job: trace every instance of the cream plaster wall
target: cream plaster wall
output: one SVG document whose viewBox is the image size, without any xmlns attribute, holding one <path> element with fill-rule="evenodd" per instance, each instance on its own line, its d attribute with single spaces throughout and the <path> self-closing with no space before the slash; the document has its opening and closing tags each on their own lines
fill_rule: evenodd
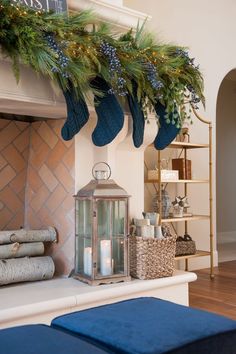
<svg viewBox="0 0 236 354">
<path fill-rule="evenodd" d="M 157 35 L 160 39 L 169 42 L 173 42 L 185 46 L 189 46 L 191 55 L 197 58 L 196 62 L 201 64 L 201 69 L 203 73 L 205 82 L 206 109 L 205 116 L 210 118 L 213 122 L 214 166 L 214 181 L 216 180 L 215 165 L 216 137 L 215 133 L 216 121 L 216 104 L 218 92 L 221 82 L 227 73 L 235 67 L 236 48 L 234 47 L 236 31 L 235 19 L 236 3 L 234 0 L 227 0 L 223 1 L 219 0 L 207 2 L 203 0 L 197 2 L 185 0 L 174 1 L 172 0 L 149 0 L 145 1 L 139 0 L 124 0 L 124 5 L 152 15 L 152 20 L 147 24 Z M 194 237 L 199 239 L 199 247 L 207 249 L 208 245 L 208 226 L 205 222 L 192 223 L 190 231 Z M 192 186 L 191 199 L 193 209 L 201 207 L 202 211 L 207 208 L 208 202 L 206 194 L 208 188 L 201 185 L 200 189 Z M 191 137 L 192 141 L 204 141 L 207 137 L 207 132 L 195 121 L 191 131 Z M 205 157 L 207 157 L 206 152 L 198 152 L 198 157 L 193 169 L 198 173 L 206 174 L 207 165 Z M 197 259 L 197 264 L 191 263 L 194 267 L 201 267 L 206 266 L 206 258 Z M 215 190 L 215 181 L 214 183 L 214 228 L 216 231 L 216 213 Z"/>
<path fill-rule="evenodd" d="M 217 177 L 217 227 L 218 243 L 232 242 L 236 242 L 236 229 L 235 206 L 235 192 L 233 188 L 235 184 L 236 176 L 235 151 L 236 151 L 236 103 L 235 99 L 236 95 L 236 82 L 234 81 L 235 71 L 233 71 L 227 75 L 220 88 L 217 105 L 217 161 L 216 165 Z"/>
<path fill-rule="evenodd" d="M 92 178 L 92 169 L 94 164 L 101 161 L 107 162 L 110 165 L 112 173 L 111 178 L 114 179 L 117 184 L 124 188 L 131 197 L 130 200 L 130 218 L 141 218 L 144 210 L 144 150 L 154 139 L 157 133 L 158 128 L 154 117 L 149 118 L 150 124 L 146 124 L 145 131 L 144 144 L 138 149 L 134 147 L 132 140 L 132 120 L 130 116 L 126 114 L 123 128 L 113 142 L 103 147 L 96 147 L 93 143 L 91 137 L 94 128 L 96 124 L 96 115 L 91 112 L 89 121 L 75 137 L 75 190 L 76 192 L 89 182 Z"/>
</svg>

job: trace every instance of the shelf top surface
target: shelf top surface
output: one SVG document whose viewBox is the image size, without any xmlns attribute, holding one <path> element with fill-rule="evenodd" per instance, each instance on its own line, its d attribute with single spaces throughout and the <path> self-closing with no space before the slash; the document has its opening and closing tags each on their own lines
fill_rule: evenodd
<svg viewBox="0 0 236 354">
<path fill-rule="evenodd" d="M 178 217 L 172 217 L 168 218 L 164 219 L 166 218 L 161 219 L 162 222 L 177 222 L 186 221 L 203 220 L 207 220 L 209 219 L 209 215 L 192 215 L 194 216 Z"/>
<path fill-rule="evenodd" d="M 189 180 L 180 179 L 178 180 L 161 180 L 161 183 L 209 183 L 209 180 L 205 179 L 197 179 L 193 180 L 195 179 Z M 158 179 L 145 179 L 145 183 L 158 183 Z"/>
<path fill-rule="evenodd" d="M 175 260 L 185 259 L 199 257 L 205 256 L 209 256 L 210 254 L 210 252 L 208 251 L 197 250 L 196 253 L 196 254 L 191 255 L 187 255 L 177 256 L 176 255 Z"/>
<path fill-rule="evenodd" d="M 209 144 L 200 143 L 196 143 L 180 142 L 174 141 L 166 148 L 173 148 L 178 149 L 176 148 L 183 149 L 190 149 L 205 148 L 209 148 Z M 155 145 L 151 144 L 150 147 L 152 147 Z"/>
</svg>

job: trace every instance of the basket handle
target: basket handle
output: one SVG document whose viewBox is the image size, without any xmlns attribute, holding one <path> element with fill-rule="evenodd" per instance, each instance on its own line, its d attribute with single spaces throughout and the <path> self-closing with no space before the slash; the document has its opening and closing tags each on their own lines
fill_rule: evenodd
<svg viewBox="0 0 236 354">
<path fill-rule="evenodd" d="M 190 235 L 186 234 L 185 234 L 183 239 L 185 240 L 183 241 L 192 241 L 192 239 Z"/>
</svg>

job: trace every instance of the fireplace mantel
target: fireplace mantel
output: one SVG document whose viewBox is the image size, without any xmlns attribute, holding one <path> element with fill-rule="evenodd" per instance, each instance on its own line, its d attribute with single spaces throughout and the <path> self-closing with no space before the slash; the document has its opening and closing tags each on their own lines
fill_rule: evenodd
<svg viewBox="0 0 236 354">
<path fill-rule="evenodd" d="M 68 0 L 68 5 L 71 10 L 78 10 L 76 11 L 91 9 L 95 11 L 98 15 L 100 19 L 110 24 L 113 28 L 118 30 L 122 32 L 132 28 L 136 29 L 138 21 L 141 26 L 145 20 L 149 20 L 151 17 L 144 13 L 131 9 L 127 7 L 111 4 L 112 1 L 92 0 Z"/>
<path fill-rule="evenodd" d="M 11 61 L 0 53 L 0 112 L 20 115 L 24 115 L 49 118 L 66 118 L 66 107 L 64 98 L 58 87 L 52 84 L 48 79 L 36 74 L 32 69 L 23 65 L 20 66 L 20 80 L 18 84 L 13 73 Z M 68 5 L 69 9 L 79 11 L 87 9 L 93 9 L 98 15 L 100 19 L 108 23 L 116 30 L 120 32 L 125 31 L 131 27 L 136 28 L 138 21 L 141 25 L 145 19 L 149 17 L 145 14 L 133 10 L 126 7 L 111 4 L 106 1 L 90 0 L 68 0 Z M 90 111 L 94 111 L 93 107 L 89 107 Z"/>
</svg>

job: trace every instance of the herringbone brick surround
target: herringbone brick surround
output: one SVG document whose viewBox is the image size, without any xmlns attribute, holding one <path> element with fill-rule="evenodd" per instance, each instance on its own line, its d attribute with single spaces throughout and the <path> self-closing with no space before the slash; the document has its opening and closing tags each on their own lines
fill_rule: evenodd
<svg viewBox="0 0 236 354">
<path fill-rule="evenodd" d="M 25 201 L 25 193 L 27 169 L 29 151 L 30 131 L 29 123 L 11 121 L 0 119 L 0 229 L 18 229 L 24 225 Z"/>
<path fill-rule="evenodd" d="M 47 253 L 52 255 L 56 264 L 56 269 L 58 274 L 68 274 L 73 267 L 74 247 L 74 202 L 73 198 L 74 190 L 74 141 L 67 142 L 63 141 L 60 135 L 61 126 L 65 122 L 62 120 L 50 120 L 31 123 L 17 122 L 0 119 L 0 229 L 16 229 L 22 226 L 34 229 L 47 227 L 48 225 L 55 226 L 58 232 L 58 238 L 59 242 L 48 247 Z"/>
</svg>

